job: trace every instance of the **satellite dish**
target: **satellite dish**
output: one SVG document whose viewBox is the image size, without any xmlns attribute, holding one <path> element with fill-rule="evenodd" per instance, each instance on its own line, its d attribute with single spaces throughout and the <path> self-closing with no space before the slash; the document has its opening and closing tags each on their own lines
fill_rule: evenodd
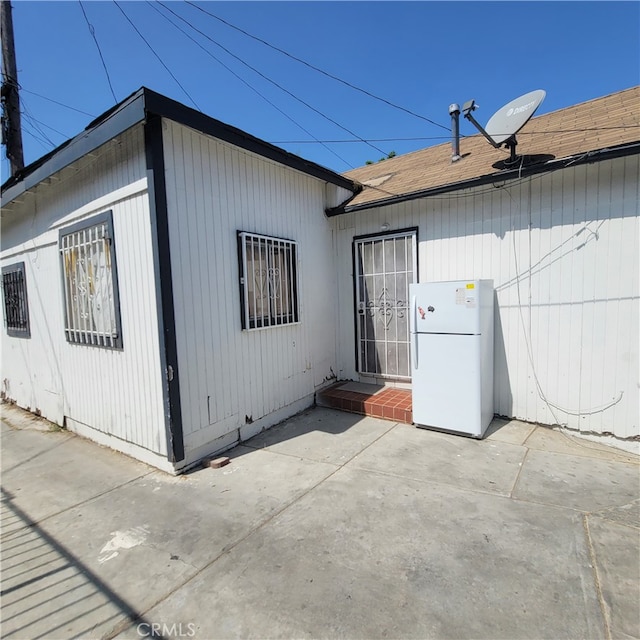
<svg viewBox="0 0 640 640">
<path fill-rule="evenodd" d="M 546 96 L 546 92 L 542 90 L 535 90 L 513 100 L 497 111 L 490 119 L 484 129 L 477 122 L 470 113 L 478 107 L 473 99 L 463 105 L 463 116 L 471 121 L 492 145 L 498 149 L 502 144 L 510 148 L 511 153 L 510 162 L 516 162 L 515 148 L 517 144 L 515 136 L 525 125 L 534 114 Z"/>
<path fill-rule="evenodd" d="M 544 99 L 546 95 L 545 90 L 535 90 L 511 101 L 496 112 L 490 119 L 485 127 L 486 132 L 498 145 L 504 143 L 512 136 L 519 132 L 533 115 Z"/>
</svg>

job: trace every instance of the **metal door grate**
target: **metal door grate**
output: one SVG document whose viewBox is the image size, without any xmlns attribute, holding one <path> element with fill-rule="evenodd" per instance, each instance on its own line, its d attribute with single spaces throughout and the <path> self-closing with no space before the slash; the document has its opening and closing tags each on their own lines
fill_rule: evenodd
<svg viewBox="0 0 640 640">
<path fill-rule="evenodd" d="M 365 238 L 355 239 L 355 269 L 357 312 L 358 366 L 359 373 L 401 379 L 410 379 L 410 345 L 408 309 L 409 303 L 409 285 L 414 282 L 417 269 L 416 231 Z"/>
</svg>

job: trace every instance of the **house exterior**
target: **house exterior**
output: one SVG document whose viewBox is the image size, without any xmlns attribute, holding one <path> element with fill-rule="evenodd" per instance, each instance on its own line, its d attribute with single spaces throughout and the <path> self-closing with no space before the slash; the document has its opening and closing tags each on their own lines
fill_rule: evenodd
<svg viewBox="0 0 640 640">
<path fill-rule="evenodd" d="M 2 341 L 2 397 L 60 425 L 168 471 L 180 471 L 209 454 L 228 447 L 313 404 L 315 391 L 335 377 L 335 330 L 327 300 L 333 297 L 333 279 L 324 275 L 333 269 L 333 237 L 323 210 L 340 205 L 358 189 L 353 181 L 295 156 L 143 88 L 89 125 L 86 130 L 3 185 L 2 198 L 2 261 L 5 319 Z"/>
<path fill-rule="evenodd" d="M 520 165 L 510 168 L 498 163 L 506 156 L 478 135 L 462 140 L 462 160 L 452 164 L 448 144 L 430 148 L 339 175 L 144 88 L 91 123 L 84 131 L 3 184 L 1 254 L 5 326 L 2 336 L 1 397 L 69 429 L 170 472 L 181 472 L 207 455 L 226 449 L 313 404 L 317 392 L 338 379 L 411 387 L 407 318 L 408 285 L 413 282 L 492 278 L 495 287 L 494 406 L 496 414 L 625 439 L 639 437 L 638 388 L 639 88 L 633 89 L 533 119 L 519 136 Z"/>
<path fill-rule="evenodd" d="M 492 278 L 495 290 L 494 363 L 494 412 L 499 415 L 622 439 L 637 439 L 640 434 L 639 404 L 639 265 L 640 87 L 634 88 L 532 119 L 518 135 L 517 164 L 506 165 L 507 150 L 494 148 L 480 135 L 461 139 L 461 159 L 453 163 L 451 147 L 447 143 L 350 171 L 345 175 L 363 184 L 365 188 L 345 205 L 329 212 L 336 236 L 338 335 L 338 378 L 410 386 L 408 318 L 408 283 Z"/>
</svg>

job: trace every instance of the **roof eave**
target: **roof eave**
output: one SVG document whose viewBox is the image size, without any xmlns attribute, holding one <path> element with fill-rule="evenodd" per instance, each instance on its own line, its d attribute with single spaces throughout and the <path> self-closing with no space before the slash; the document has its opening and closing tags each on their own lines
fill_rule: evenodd
<svg viewBox="0 0 640 640">
<path fill-rule="evenodd" d="M 145 92 L 147 111 L 174 121 L 231 144 L 324 181 L 352 191 L 356 191 L 358 183 L 327 168 L 298 156 L 272 144 L 258 138 L 242 130 L 217 120 L 198 111 L 146 88 Z"/>
<path fill-rule="evenodd" d="M 513 180 L 541 173 L 550 172 L 571 166 L 596 162 L 632 155 L 640 154 L 640 141 L 615 146 L 587 152 L 560 159 L 555 159 L 538 165 L 483 175 L 472 179 L 399 195 L 354 205 L 344 204 L 326 211 L 326 215 L 329 217 L 381 207 L 418 199 L 496 183 Z"/>
<path fill-rule="evenodd" d="M 116 137 L 126 130 L 145 119 L 144 98 L 144 88 L 136 92 L 92 122 L 80 133 L 56 148 L 51 152 L 27 166 L 3 185 L 1 203 L 3 207 L 30 189 L 76 161 L 82 157 L 91 153 L 110 140 Z"/>
<path fill-rule="evenodd" d="M 143 87 L 89 124 L 84 131 L 26 167 L 2 185 L 1 205 L 5 206 L 33 187 L 137 124 L 145 121 L 148 115 L 152 114 L 169 119 L 316 178 L 354 192 L 358 191 L 358 184 L 350 179 L 322 166 L 302 158 L 175 101 Z"/>
</svg>

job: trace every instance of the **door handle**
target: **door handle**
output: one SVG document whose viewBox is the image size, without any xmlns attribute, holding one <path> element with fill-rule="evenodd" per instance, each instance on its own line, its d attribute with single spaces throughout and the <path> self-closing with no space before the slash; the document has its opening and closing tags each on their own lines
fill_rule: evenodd
<svg viewBox="0 0 640 640">
<path fill-rule="evenodd" d="M 417 329 L 417 296 L 413 295 L 411 301 L 410 329 L 411 345 L 411 359 L 413 368 L 418 368 L 418 350 L 417 346 L 418 336 L 416 329 Z"/>
</svg>

